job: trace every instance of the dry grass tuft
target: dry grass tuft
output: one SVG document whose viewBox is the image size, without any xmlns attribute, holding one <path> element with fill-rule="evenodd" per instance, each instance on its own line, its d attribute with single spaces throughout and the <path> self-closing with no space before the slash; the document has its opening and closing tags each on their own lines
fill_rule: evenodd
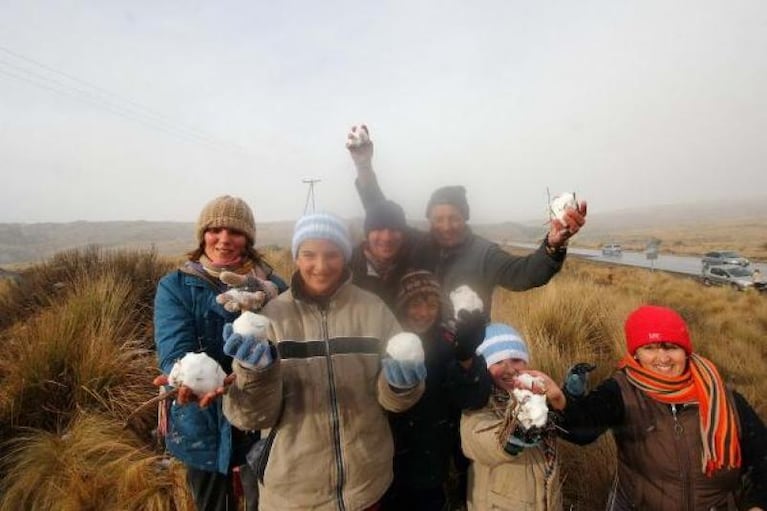
<svg viewBox="0 0 767 511">
<path fill-rule="evenodd" d="M 74 511 L 101 511 L 110 509 L 160 511 L 191 511 L 194 507 L 184 491 L 184 472 L 177 465 L 167 465 L 164 459 L 146 449 L 141 440 L 122 429 L 121 424 L 109 418 L 93 415 L 80 415 L 60 433 L 37 430 L 29 430 L 9 443 L 2 461 L 7 473 L 0 489 L 0 510 L 16 511 L 22 509 Z"/>
</svg>

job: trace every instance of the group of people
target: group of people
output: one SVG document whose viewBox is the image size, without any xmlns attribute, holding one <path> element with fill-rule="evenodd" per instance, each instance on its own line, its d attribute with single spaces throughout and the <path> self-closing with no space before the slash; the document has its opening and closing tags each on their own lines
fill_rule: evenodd
<svg viewBox="0 0 767 511">
<path fill-rule="evenodd" d="M 642 306 L 626 321 L 627 353 L 614 376 L 586 393 L 588 368 L 577 366 L 566 375 L 563 387 L 532 368 L 530 351 L 522 336 L 510 325 L 490 322 L 492 294 L 496 285 L 518 292 L 546 284 L 563 266 L 568 239 L 585 225 L 586 206 L 581 202 L 553 221 L 538 249 L 526 256 L 514 256 L 471 231 L 465 189 L 457 185 L 434 191 L 425 210 L 430 227 L 427 233 L 408 226 L 402 208 L 384 197 L 372 168 L 373 147 L 365 127 L 356 127 L 347 144 L 357 170 L 356 186 L 365 209 L 364 240 L 354 247 L 344 222 L 332 214 L 311 213 L 296 221 L 291 247 L 296 270 L 287 282 L 278 276 L 255 248 L 256 228 L 251 210 L 241 198 L 221 196 L 204 206 L 197 223 L 197 248 L 188 254 L 188 262 L 159 281 L 155 302 L 155 334 L 160 370 L 168 376 L 175 362 L 189 352 L 205 352 L 227 372 L 226 386 L 200 397 L 183 385 L 163 415 L 166 449 L 186 466 L 188 486 L 199 510 L 237 510 L 237 487 L 241 488 L 247 510 L 324 510 L 447 509 L 446 485 L 452 468 L 457 493 L 470 509 L 562 509 L 556 438 L 588 444 L 608 429 L 613 429 L 618 447 L 618 470 L 609 509 L 735 509 L 735 499 L 747 509 L 767 509 L 767 429 L 741 395 L 726 388 L 714 364 L 694 352 L 684 320 L 670 308 Z M 527 385 L 526 390 L 544 397 L 551 411 L 542 426 L 527 429 L 507 415 L 514 410 L 513 390 Z M 386 341 L 404 330 L 420 337 L 424 361 L 399 360 L 385 354 Z M 231 325 L 245 309 L 256 309 L 270 320 L 266 337 L 235 333 Z M 456 311 L 446 296 L 464 284 L 480 297 L 483 308 Z M 224 306 L 220 296 L 243 281 L 260 299 Z M 743 475 L 751 480 L 744 493 L 739 491 Z"/>
</svg>

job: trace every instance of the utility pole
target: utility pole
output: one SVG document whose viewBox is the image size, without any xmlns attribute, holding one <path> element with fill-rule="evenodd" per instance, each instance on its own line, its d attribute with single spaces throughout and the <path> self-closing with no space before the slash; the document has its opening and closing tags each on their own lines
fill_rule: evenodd
<svg viewBox="0 0 767 511">
<path fill-rule="evenodd" d="M 305 204 L 304 214 L 307 214 L 309 207 L 309 203 L 311 199 L 311 213 L 315 212 L 315 184 L 321 182 L 321 179 L 317 178 L 305 178 L 301 180 L 303 183 L 308 184 L 308 191 Z"/>
</svg>

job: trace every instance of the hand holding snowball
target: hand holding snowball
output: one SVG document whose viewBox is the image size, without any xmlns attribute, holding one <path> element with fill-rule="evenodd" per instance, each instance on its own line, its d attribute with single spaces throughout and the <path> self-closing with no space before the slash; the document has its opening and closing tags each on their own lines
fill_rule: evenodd
<svg viewBox="0 0 767 511">
<path fill-rule="evenodd" d="M 234 375 L 226 376 L 223 370 L 217 362 L 206 354 L 190 352 L 175 363 L 168 376 L 162 375 L 155 378 L 153 382 L 156 386 L 169 385 L 177 388 L 176 402 L 180 405 L 186 405 L 192 402 L 198 402 L 200 407 L 204 408 L 210 404 L 212 400 L 224 393 L 225 389 L 234 379 Z"/>
<path fill-rule="evenodd" d="M 262 369 L 270 365 L 273 361 L 271 347 L 267 339 L 269 320 L 264 316 L 247 311 L 244 311 L 234 323 L 227 323 L 223 328 L 224 352 L 239 361 L 248 368 L 255 369 Z"/>
<path fill-rule="evenodd" d="M 574 193 L 565 193 L 556 197 L 551 201 L 550 208 L 550 219 L 551 217 L 550 229 L 547 235 L 547 239 L 548 245 L 555 249 L 563 247 L 569 239 L 579 231 L 586 222 L 585 218 L 587 213 L 587 205 L 585 201 L 576 201 Z"/>
<path fill-rule="evenodd" d="M 553 409 L 558 410 L 564 409 L 566 403 L 566 399 L 564 394 L 558 385 L 554 382 L 552 378 L 545 373 L 535 370 L 525 370 L 520 373 L 519 377 L 515 379 L 514 386 L 518 389 L 525 389 L 535 394 L 544 395 L 548 403 Z"/>
<path fill-rule="evenodd" d="M 366 125 L 362 124 L 358 126 L 353 126 L 347 136 L 345 147 L 348 149 L 357 169 L 371 169 L 373 153 L 373 143 L 369 136 L 369 131 Z"/>
<path fill-rule="evenodd" d="M 386 351 L 389 357 L 382 359 L 383 371 L 389 385 L 398 389 L 411 389 L 426 379 L 426 369 L 424 361 L 424 353 L 421 341 L 418 336 L 412 333 L 404 332 L 394 336 L 388 341 Z"/>
</svg>

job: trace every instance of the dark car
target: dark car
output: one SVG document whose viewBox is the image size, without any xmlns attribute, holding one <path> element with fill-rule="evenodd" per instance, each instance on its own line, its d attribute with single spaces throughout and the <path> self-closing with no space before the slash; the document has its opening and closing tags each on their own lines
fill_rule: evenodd
<svg viewBox="0 0 767 511">
<path fill-rule="evenodd" d="M 702 263 L 704 266 L 709 265 L 728 265 L 749 266 L 751 261 L 741 256 L 737 252 L 731 251 L 712 251 L 705 254 L 702 259 Z"/>
<path fill-rule="evenodd" d="M 704 266 L 702 273 L 702 280 L 705 285 L 728 285 L 741 291 L 752 289 L 762 292 L 767 292 L 767 283 L 756 276 L 754 271 L 750 268 L 737 265 L 715 265 L 713 266 Z"/>
<path fill-rule="evenodd" d="M 602 246 L 601 252 L 603 256 L 614 256 L 618 257 L 622 255 L 622 246 L 617 243 L 610 243 Z"/>
</svg>

